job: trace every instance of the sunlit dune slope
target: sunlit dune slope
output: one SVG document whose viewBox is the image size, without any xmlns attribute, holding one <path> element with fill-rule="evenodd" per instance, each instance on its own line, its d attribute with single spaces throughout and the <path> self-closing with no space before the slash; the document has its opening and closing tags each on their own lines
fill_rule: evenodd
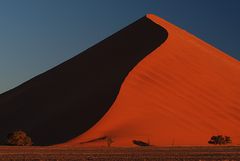
<svg viewBox="0 0 240 161">
<path fill-rule="evenodd" d="M 210 137 L 218 134 L 231 136 L 234 144 L 240 144 L 240 62 L 228 56 L 219 50 L 204 42 L 194 36 L 179 28 L 154 15 L 148 14 L 147 18 L 166 29 L 168 33 L 168 37 L 166 41 L 139 63 L 135 67 L 128 75 L 122 85 L 119 94 L 111 108 L 99 122 L 84 134 L 68 142 L 63 145 L 102 146 L 106 145 L 106 141 L 100 138 L 108 137 L 113 140 L 112 146 L 134 146 L 131 140 L 141 140 L 158 146 L 173 145 L 207 145 Z"/>
</svg>

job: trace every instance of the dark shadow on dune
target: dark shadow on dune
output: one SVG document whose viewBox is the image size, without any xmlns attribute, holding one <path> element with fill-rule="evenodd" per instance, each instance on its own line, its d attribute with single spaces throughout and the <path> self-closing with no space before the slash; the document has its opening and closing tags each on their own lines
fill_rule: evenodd
<svg viewBox="0 0 240 161">
<path fill-rule="evenodd" d="M 103 136 L 105 137 L 101 137 L 94 139 L 89 140 L 87 141 L 81 142 L 78 144 L 84 144 L 91 143 L 99 141 L 106 141 L 107 137 L 108 136 Z"/>
<path fill-rule="evenodd" d="M 166 30 L 144 17 L 134 23 L 69 60 L 46 72 L 5 93 L 0 96 L 0 138 L 6 137 L 5 136 L 16 129 L 21 129 L 27 132 L 32 138 L 35 145 L 49 145 L 64 142 L 84 132 L 94 125 L 107 111 L 117 97 L 120 87 L 124 79 L 134 66 L 166 40 L 168 35 Z"/>
</svg>

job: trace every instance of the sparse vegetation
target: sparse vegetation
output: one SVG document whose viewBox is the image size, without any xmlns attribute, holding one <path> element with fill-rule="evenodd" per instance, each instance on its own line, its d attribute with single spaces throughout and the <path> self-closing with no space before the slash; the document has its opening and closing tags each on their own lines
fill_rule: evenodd
<svg viewBox="0 0 240 161">
<path fill-rule="evenodd" d="M 210 140 L 208 142 L 209 144 L 220 145 L 231 144 L 232 142 L 231 137 L 229 136 L 217 135 L 219 136 L 212 136 Z"/>
<path fill-rule="evenodd" d="M 33 144 L 31 138 L 26 134 L 27 133 L 21 130 L 16 130 L 18 131 L 15 131 L 11 133 L 8 134 L 6 142 L 7 145 L 18 146 L 31 146 Z"/>
<path fill-rule="evenodd" d="M 150 146 L 150 144 L 139 140 L 133 140 L 133 144 L 140 146 Z"/>
</svg>

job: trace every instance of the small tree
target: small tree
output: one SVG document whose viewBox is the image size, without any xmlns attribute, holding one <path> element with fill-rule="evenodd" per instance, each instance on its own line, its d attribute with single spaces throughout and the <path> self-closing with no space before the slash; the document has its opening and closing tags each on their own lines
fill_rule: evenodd
<svg viewBox="0 0 240 161">
<path fill-rule="evenodd" d="M 23 131 L 21 130 L 17 130 L 17 131 L 10 133 L 7 135 L 7 139 L 6 143 L 7 145 L 20 146 L 30 146 L 32 145 L 32 141 L 30 137 Z"/>
<path fill-rule="evenodd" d="M 114 142 L 111 137 L 106 137 L 107 146 L 110 147 L 113 142 Z"/>
<path fill-rule="evenodd" d="M 228 136 L 219 135 L 217 136 L 212 136 L 210 140 L 207 142 L 210 144 L 218 145 L 231 144 L 232 142 L 231 138 Z"/>
</svg>

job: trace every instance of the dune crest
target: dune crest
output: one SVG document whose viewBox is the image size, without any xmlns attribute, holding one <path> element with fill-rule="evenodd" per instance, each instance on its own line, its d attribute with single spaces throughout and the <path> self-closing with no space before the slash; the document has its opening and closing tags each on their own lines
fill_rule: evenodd
<svg viewBox="0 0 240 161">
<path fill-rule="evenodd" d="M 93 142 L 83 143 L 97 138 L 110 137 L 113 141 L 112 146 L 136 146 L 131 142 L 134 140 L 141 140 L 157 146 L 182 145 L 208 145 L 208 141 L 212 135 L 227 135 L 232 137 L 233 143 L 235 145 L 240 143 L 240 114 L 240 62 L 183 30 L 160 18 L 149 13 L 146 17 L 153 22 L 166 29 L 168 33 L 168 37 L 166 41 L 147 56 L 131 70 L 121 86 L 120 91 L 115 101 L 109 110 L 100 121 L 89 130 L 81 135 L 62 145 L 103 146 L 107 143 L 103 139 Z"/>
</svg>

